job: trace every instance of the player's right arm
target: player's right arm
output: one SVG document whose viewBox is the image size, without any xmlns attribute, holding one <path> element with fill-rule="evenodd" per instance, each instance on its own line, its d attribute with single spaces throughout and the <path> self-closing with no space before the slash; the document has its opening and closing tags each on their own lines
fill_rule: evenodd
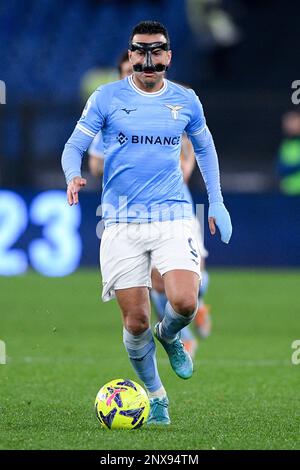
<svg viewBox="0 0 300 470">
<path fill-rule="evenodd" d="M 94 139 L 88 150 L 89 156 L 89 160 L 88 162 L 90 171 L 93 176 L 98 177 L 102 175 L 104 170 L 104 161 L 105 157 L 104 152 L 104 146 L 103 141 L 102 134 L 103 133 L 99 132 Z"/>
<path fill-rule="evenodd" d="M 100 131 L 103 125 L 105 117 L 105 101 L 102 97 L 101 89 L 97 89 L 88 100 L 84 109 L 82 115 L 69 139 L 66 144 L 63 152 L 61 161 L 67 184 L 67 199 L 70 205 L 77 204 L 78 202 L 78 193 L 82 187 L 86 185 L 86 180 L 81 175 L 81 165 L 84 152 L 87 150 L 96 134 Z"/>
</svg>

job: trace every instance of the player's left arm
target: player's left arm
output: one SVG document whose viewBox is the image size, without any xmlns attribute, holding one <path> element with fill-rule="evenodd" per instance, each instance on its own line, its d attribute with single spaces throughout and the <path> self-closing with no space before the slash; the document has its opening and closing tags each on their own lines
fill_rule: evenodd
<svg viewBox="0 0 300 470">
<path fill-rule="evenodd" d="M 192 145 L 190 141 L 187 137 L 185 133 L 182 137 L 181 154 L 181 166 L 184 182 L 187 184 L 189 181 L 194 169 L 195 165 L 195 161 L 194 150 Z"/>
<path fill-rule="evenodd" d="M 197 96 L 193 93 L 194 97 L 193 104 L 194 110 L 191 121 L 186 130 L 189 138 L 193 144 L 196 160 L 202 175 L 206 186 L 209 202 L 209 210 L 208 214 L 209 220 L 209 226 L 211 234 L 214 235 L 216 231 L 215 223 L 220 230 L 221 240 L 225 243 L 229 243 L 232 233 L 232 228 L 231 219 L 229 213 L 224 205 L 220 182 L 220 173 L 217 153 L 212 136 L 206 124 L 202 106 Z"/>
</svg>

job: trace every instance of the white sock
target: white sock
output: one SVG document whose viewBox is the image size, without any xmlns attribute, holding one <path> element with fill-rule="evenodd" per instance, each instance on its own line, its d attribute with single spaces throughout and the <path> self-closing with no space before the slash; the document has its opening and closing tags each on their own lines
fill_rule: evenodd
<svg viewBox="0 0 300 470">
<path fill-rule="evenodd" d="M 162 398 L 166 396 L 166 391 L 164 387 L 162 385 L 157 391 L 153 392 L 148 391 L 149 400 L 151 398 Z"/>
</svg>

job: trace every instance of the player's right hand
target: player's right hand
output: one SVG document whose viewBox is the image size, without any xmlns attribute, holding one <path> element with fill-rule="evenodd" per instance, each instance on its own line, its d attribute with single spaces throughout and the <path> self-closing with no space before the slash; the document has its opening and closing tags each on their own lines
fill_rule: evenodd
<svg viewBox="0 0 300 470">
<path fill-rule="evenodd" d="M 86 179 L 85 179 L 78 176 L 72 179 L 68 184 L 67 189 L 67 199 L 70 206 L 74 204 L 78 204 L 78 192 L 79 192 L 81 188 L 85 186 L 87 182 Z"/>
</svg>

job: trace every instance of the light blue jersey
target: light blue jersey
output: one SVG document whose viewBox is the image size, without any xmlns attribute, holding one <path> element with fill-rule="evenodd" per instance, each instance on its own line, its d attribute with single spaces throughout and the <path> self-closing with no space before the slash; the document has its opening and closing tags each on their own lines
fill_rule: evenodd
<svg viewBox="0 0 300 470">
<path fill-rule="evenodd" d="M 105 160 L 104 144 L 103 143 L 102 132 L 100 131 L 93 140 L 89 148 L 89 154 Z M 188 186 L 184 181 L 183 183 L 183 191 L 184 199 L 187 201 L 193 206 L 194 204 L 193 200 L 192 195 Z"/>
<path fill-rule="evenodd" d="M 102 132 L 100 131 L 95 137 L 92 142 L 89 148 L 89 154 L 105 160 L 104 144 L 103 143 Z M 183 189 L 184 199 L 188 201 L 189 203 L 193 205 L 194 204 L 193 200 L 192 195 L 189 188 L 187 183 L 183 182 Z"/>
<path fill-rule="evenodd" d="M 185 193 L 180 162 L 181 140 L 183 132 L 187 133 L 194 146 L 196 158 L 203 152 L 204 176 L 208 176 L 208 192 L 212 199 L 222 200 L 219 182 L 219 173 L 216 152 L 209 132 L 207 128 L 201 103 L 193 91 L 166 80 L 159 91 L 152 93 L 144 92 L 137 87 L 131 76 L 121 80 L 98 88 L 88 101 L 74 132 L 67 143 L 63 155 L 62 162 L 67 181 L 80 174 L 81 156 L 97 133 L 101 130 L 105 157 L 102 199 L 103 217 L 107 223 L 122 222 L 144 222 L 192 217 L 192 206 Z M 210 185 L 209 172 L 213 163 L 213 181 Z M 208 157 L 213 161 L 208 164 Z"/>
</svg>

